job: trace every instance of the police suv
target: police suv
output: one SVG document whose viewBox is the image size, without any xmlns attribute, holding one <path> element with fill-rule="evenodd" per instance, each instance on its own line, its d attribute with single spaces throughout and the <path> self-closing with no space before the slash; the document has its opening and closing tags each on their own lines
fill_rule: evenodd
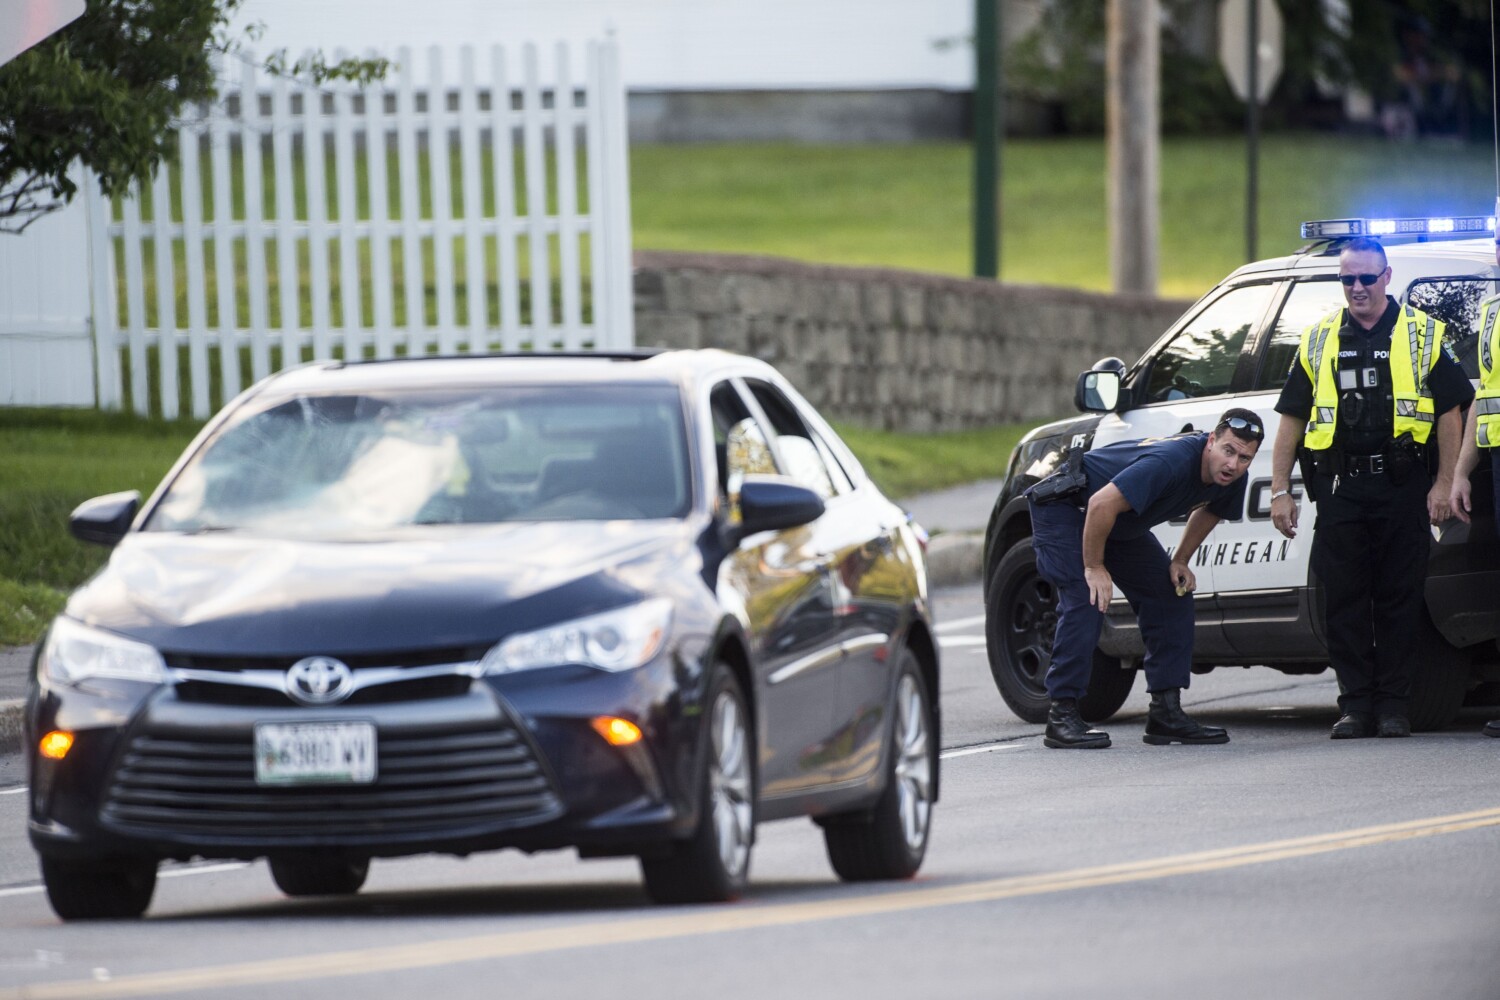
<svg viewBox="0 0 1500 1000">
<path fill-rule="evenodd" d="M 1323 631 L 1322 590 L 1308 563 L 1315 512 L 1294 472 L 1292 489 L 1303 509 L 1297 538 L 1284 538 L 1271 524 L 1271 445 L 1280 416 L 1273 410 L 1305 328 L 1346 303 L 1337 275 L 1339 251 L 1349 238 L 1369 234 L 1386 241 L 1392 294 L 1446 323 L 1448 341 L 1471 378 L 1476 380 L 1479 302 L 1500 290 L 1491 235 L 1493 216 L 1434 219 L 1350 219 L 1305 223 L 1301 233 L 1310 243 L 1290 256 L 1262 260 L 1239 268 L 1195 304 L 1131 366 L 1106 358 L 1094 368 L 1121 372 L 1119 394 L 1109 392 L 1116 380 L 1081 374 L 1076 403 L 1089 414 L 1036 427 L 1014 449 L 986 533 L 984 556 L 988 657 L 999 692 L 1013 711 L 1028 722 L 1044 722 L 1049 702 L 1044 685 L 1056 620 L 1056 593 L 1037 572 L 1025 489 L 1061 466 L 1071 452 L 1124 440 L 1213 428 L 1223 410 L 1237 405 L 1260 413 L 1268 435 L 1250 470 L 1242 519 L 1221 522 L 1189 562 L 1196 575 L 1194 673 L 1206 673 L 1217 667 L 1263 665 L 1290 674 L 1315 674 L 1329 668 Z M 1413 727 L 1429 730 L 1449 725 L 1462 705 L 1500 702 L 1500 544 L 1494 524 L 1489 449 L 1481 449 L 1481 466 L 1473 472 L 1473 524 L 1452 520 L 1433 529 L 1424 618 L 1410 706 Z M 1119 709 L 1131 690 L 1144 648 L 1135 617 L 1117 592 L 1105 620 L 1082 713 L 1090 721 L 1103 721 Z M 1170 553 L 1179 541 L 1185 519 L 1155 529 Z"/>
</svg>

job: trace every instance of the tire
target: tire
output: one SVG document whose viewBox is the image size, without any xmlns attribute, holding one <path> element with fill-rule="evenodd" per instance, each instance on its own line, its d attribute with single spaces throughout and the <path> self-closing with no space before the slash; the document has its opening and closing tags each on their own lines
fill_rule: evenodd
<svg viewBox="0 0 1500 1000">
<path fill-rule="evenodd" d="M 1413 674 L 1408 710 L 1412 729 L 1419 731 L 1443 730 L 1453 722 L 1463 704 L 1470 682 L 1471 654 L 1448 643 L 1432 623 L 1424 608 L 1417 645 L 1417 656 Z"/>
<path fill-rule="evenodd" d="M 300 857 L 270 859 L 269 865 L 274 883 L 288 897 L 352 895 L 358 892 L 366 881 L 370 864 L 369 859 L 352 860 L 336 858 Z"/>
<path fill-rule="evenodd" d="M 1014 544 L 999 561 L 991 577 L 986 608 L 986 634 L 989 663 L 998 691 L 1009 708 L 1024 721 L 1036 724 L 1045 723 L 1050 702 L 1045 685 L 1056 624 L 1057 589 L 1038 573 L 1032 539 L 1027 537 Z M 1121 666 L 1120 660 L 1095 649 L 1089 689 L 1079 705 L 1082 716 L 1090 722 L 1102 722 L 1114 715 L 1129 697 L 1138 670 Z"/>
<path fill-rule="evenodd" d="M 721 663 L 711 673 L 707 703 L 707 745 L 700 788 L 699 819 L 691 838 L 674 843 L 666 856 L 642 856 L 640 862 L 646 892 L 658 904 L 684 904 L 728 901 L 737 898 L 747 885 L 751 851 L 754 840 L 754 742 L 745 698 L 735 676 Z"/>
<path fill-rule="evenodd" d="M 84 862 L 42 856 L 41 862 L 42 873 L 49 901 L 55 913 L 63 920 L 131 919 L 140 917 L 148 907 L 153 895 L 157 877 L 157 862 L 153 860 L 90 861 Z"/>
<path fill-rule="evenodd" d="M 825 844 L 832 867 L 843 881 L 862 881 L 912 878 L 922 864 L 930 835 L 933 801 L 938 768 L 937 745 L 932 736 L 932 706 L 914 654 L 903 650 L 887 760 L 886 786 L 873 810 L 864 817 L 824 823 Z"/>
</svg>

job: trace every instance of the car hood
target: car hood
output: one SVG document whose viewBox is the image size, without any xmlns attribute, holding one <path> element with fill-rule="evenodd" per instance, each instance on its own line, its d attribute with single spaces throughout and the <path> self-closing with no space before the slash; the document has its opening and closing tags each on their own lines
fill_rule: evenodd
<svg viewBox="0 0 1500 1000">
<path fill-rule="evenodd" d="M 479 527 L 410 529 L 398 537 L 346 542 L 310 542 L 223 534 L 190 536 L 149 532 L 132 533 L 118 545 L 106 567 L 68 601 L 68 616 L 173 652 L 209 655 L 265 656 L 369 652 L 488 645 L 507 634 L 625 604 L 649 592 L 668 592 L 683 585 L 699 558 L 690 526 L 677 520 L 509 524 Z"/>
</svg>

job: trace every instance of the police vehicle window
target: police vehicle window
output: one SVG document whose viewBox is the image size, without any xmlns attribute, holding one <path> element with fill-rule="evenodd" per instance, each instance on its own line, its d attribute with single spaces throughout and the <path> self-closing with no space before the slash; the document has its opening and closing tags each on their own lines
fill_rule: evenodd
<svg viewBox="0 0 1500 1000">
<path fill-rule="evenodd" d="M 1336 279 L 1295 282 L 1273 327 L 1272 334 L 1262 361 L 1255 388 L 1259 390 L 1280 389 L 1286 382 L 1291 366 L 1297 355 L 1302 333 L 1310 326 L 1345 304 L 1341 286 Z"/>
<path fill-rule="evenodd" d="M 835 495 L 834 480 L 810 431 L 797 413 L 792 403 L 775 387 L 762 382 L 746 382 L 749 388 L 772 426 L 781 458 L 788 476 L 827 499 Z"/>
<path fill-rule="evenodd" d="M 1153 359 L 1147 385 L 1147 402 L 1158 402 L 1215 395 L 1229 391 L 1244 341 L 1251 328 L 1263 315 L 1275 286 L 1267 283 L 1237 287 L 1226 292 L 1195 316 Z"/>
<path fill-rule="evenodd" d="M 1491 279 L 1425 279 L 1414 282 L 1408 290 L 1407 301 L 1413 306 L 1442 321 L 1446 328 L 1446 338 L 1470 379 L 1478 378 L 1478 344 L 1481 332 L 1478 328 L 1480 303 L 1483 299 L 1497 292 L 1497 282 Z"/>
</svg>

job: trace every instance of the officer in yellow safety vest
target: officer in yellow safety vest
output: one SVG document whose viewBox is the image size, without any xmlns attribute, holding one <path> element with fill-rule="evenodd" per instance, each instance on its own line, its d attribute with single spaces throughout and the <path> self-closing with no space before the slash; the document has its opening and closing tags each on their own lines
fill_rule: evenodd
<svg viewBox="0 0 1500 1000">
<path fill-rule="evenodd" d="M 1484 299 L 1480 306 L 1478 355 L 1480 372 L 1480 388 L 1470 409 L 1462 446 L 1457 461 L 1450 499 L 1455 516 L 1467 523 L 1471 509 L 1471 476 L 1479 462 L 1481 448 L 1488 449 L 1493 474 L 1496 524 L 1500 526 L 1500 294 Z M 1485 736 L 1500 737 L 1500 719 L 1487 723 L 1483 730 Z M 1500 267 L 1500 235 L 1496 237 L 1496 264 Z"/>
<path fill-rule="evenodd" d="M 1291 490 L 1292 463 L 1302 448 L 1315 466 L 1303 486 L 1318 506 L 1310 563 L 1326 594 L 1325 630 L 1330 660 L 1339 681 L 1341 715 L 1331 731 L 1332 739 L 1410 736 L 1409 701 L 1413 666 L 1423 613 L 1423 590 L 1431 541 L 1429 526 L 1450 518 L 1450 496 L 1463 428 L 1460 408 L 1473 396 L 1472 387 L 1444 340 L 1444 323 L 1385 294 L 1392 274 L 1380 241 L 1360 236 L 1343 244 L 1338 266 L 1347 306 L 1307 329 L 1275 409 L 1282 415 L 1273 449 L 1271 514 L 1274 526 L 1288 537 L 1296 537 L 1299 511 Z M 1435 443 L 1438 449 L 1438 481 L 1430 479 L 1427 451 Z"/>
</svg>

